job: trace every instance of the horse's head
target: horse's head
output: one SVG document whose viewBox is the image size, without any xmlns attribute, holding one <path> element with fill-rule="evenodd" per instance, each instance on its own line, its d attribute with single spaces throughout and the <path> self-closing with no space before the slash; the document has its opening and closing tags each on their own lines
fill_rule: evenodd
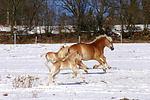
<svg viewBox="0 0 150 100">
<path fill-rule="evenodd" d="M 74 51 L 75 57 L 75 62 L 77 63 L 79 59 L 80 61 L 82 58 L 81 54 L 76 50 Z"/>
<path fill-rule="evenodd" d="M 106 46 L 112 50 L 114 50 L 113 43 L 112 42 L 112 38 L 107 36 L 108 35 L 101 35 L 95 39 L 91 44 L 96 45 L 101 48 L 105 47 Z"/>
<path fill-rule="evenodd" d="M 114 50 L 113 43 L 112 42 L 112 38 L 107 36 L 104 42 L 105 42 L 105 45 L 112 50 Z"/>
<path fill-rule="evenodd" d="M 58 58 L 61 60 L 65 58 L 67 57 L 65 56 L 67 56 L 69 52 L 68 53 L 69 46 L 64 47 L 63 45 L 58 52 Z"/>
</svg>

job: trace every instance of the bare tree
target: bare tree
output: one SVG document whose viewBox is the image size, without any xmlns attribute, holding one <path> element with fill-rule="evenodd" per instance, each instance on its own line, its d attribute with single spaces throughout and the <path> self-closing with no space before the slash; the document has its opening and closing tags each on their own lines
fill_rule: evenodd
<svg viewBox="0 0 150 100">
<path fill-rule="evenodd" d="M 105 17 L 108 12 L 111 6 L 110 4 L 111 2 L 110 1 L 112 0 L 90 0 L 92 1 L 88 3 L 90 3 L 90 6 L 92 6 L 94 11 L 95 11 L 96 18 L 97 22 L 97 26 L 98 26 L 101 31 L 104 23 L 104 16 L 105 14 Z"/>
<path fill-rule="evenodd" d="M 43 20 L 45 24 L 45 28 L 46 34 L 48 37 L 52 34 L 48 33 L 52 30 L 48 30 L 50 29 L 50 26 L 55 25 L 56 19 L 56 7 L 53 0 L 47 0 L 44 2 L 43 3 L 42 7 L 43 9 L 41 13 L 41 17 L 43 14 Z"/>
<path fill-rule="evenodd" d="M 144 22 L 143 22 L 145 26 L 145 30 L 148 34 L 148 29 L 147 31 L 148 27 L 149 22 L 150 24 L 150 1 L 148 0 L 142 0 L 142 11 L 144 19 Z M 150 34 L 150 33 L 149 32 L 149 34 Z"/>
<path fill-rule="evenodd" d="M 78 36 L 82 28 L 82 24 L 84 17 L 87 5 L 88 1 L 87 3 L 88 0 L 62 0 L 63 3 L 62 4 L 64 9 L 65 9 L 74 15 L 76 21 L 75 25 L 76 23 L 76 28 L 77 36 Z"/>
<path fill-rule="evenodd" d="M 139 19 L 137 16 L 140 10 L 139 9 L 139 1 L 137 0 L 130 0 L 126 2 L 127 8 L 125 11 L 125 15 L 124 16 L 126 20 L 128 25 L 127 29 L 129 30 L 130 34 L 132 34 L 134 29 L 135 29 L 135 25 L 137 22 L 136 21 L 137 17 Z"/>
<path fill-rule="evenodd" d="M 20 0 L 8 0 L 8 9 L 7 7 L 8 11 L 6 11 L 10 13 L 10 17 L 11 29 L 11 35 L 13 35 L 14 27 L 16 21 L 16 17 L 18 9 L 18 7 Z"/>
<path fill-rule="evenodd" d="M 42 4 L 44 0 L 26 0 L 26 5 L 25 3 L 26 10 L 25 8 L 25 13 L 28 18 L 29 22 L 29 29 L 30 31 L 33 24 L 33 21 L 35 17 L 36 16 L 38 11 Z M 29 2 L 29 3 L 28 4 L 28 2 Z"/>
<path fill-rule="evenodd" d="M 6 15 L 7 17 L 7 13 L 8 9 L 7 8 L 8 0 L 0 0 L 0 24 L 6 24 L 7 21 L 6 17 L 7 19 Z"/>
</svg>

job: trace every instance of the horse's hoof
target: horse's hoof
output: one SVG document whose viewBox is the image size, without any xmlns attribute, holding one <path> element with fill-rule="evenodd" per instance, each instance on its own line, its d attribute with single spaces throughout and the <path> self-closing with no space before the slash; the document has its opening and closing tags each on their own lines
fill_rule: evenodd
<svg viewBox="0 0 150 100">
<path fill-rule="evenodd" d="M 94 69 L 98 68 L 99 67 L 95 65 L 93 68 Z"/>
<path fill-rule="evenodd" d="M 93 70 L 94 69 L 97 67 L 93 66 Z"/>
<path fill-rule="evenodd" d="M 106 69 L 103 69 L 104 72 L 106 72 Z"/>
<path fill-rule="evenodd" d="M 83 82 L 85 82 L 85 79 L 83 79 Z"/>
<path fill-rule="evenodd" d="M 111 67 L 108 67 L 108 69 L 111 69 Z"/>
<path fill-rule="evenodd" d="M 72 78 L 75 78 L 77 76 L 72 76 Z"/>
<path fill-rule="evenodd" d="M 83 70 L 87 73 L 89 72 L 87 70 Z"/>
<path fill-rule="evenodd" d="M 46 86 L 49 86 L 49 84 L 46 84 Z"/>
</svg>

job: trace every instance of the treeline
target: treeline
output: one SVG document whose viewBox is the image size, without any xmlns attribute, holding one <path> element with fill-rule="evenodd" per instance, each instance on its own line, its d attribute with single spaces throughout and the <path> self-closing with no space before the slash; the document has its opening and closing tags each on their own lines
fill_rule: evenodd
<svg viewBox="0 0 150 100">
<path fill-rule="evenodd" d="M 148 25 L 150 22 L 150 1 L 148 0 L 0 0 L 0 24 L 3 25 L 11 25 L 11 34 L 13 34 L 14 25 L 26 25 L 31 30 L 33 25 L 34 26 L 43 26 L 41 25 L 47 26 L 58 25 L 62 26 L 69 25 L 73 25 L 77 26 L 75 28 L 77 35 L 80 35 L 81 31 L 91 32 L 101 31 L 105 29 L 108 33 L 113 25 L 119 24 L 122 25 L 122 33 L 124 32 L 123 27 L 123 25 L 128 25 L 128 29 L 131 33 L 133 31 L 135 27 L 133 26 L 136 24 L 144 24 L 145 26 L 145 32 L 148 32 Z"/>
</svg>

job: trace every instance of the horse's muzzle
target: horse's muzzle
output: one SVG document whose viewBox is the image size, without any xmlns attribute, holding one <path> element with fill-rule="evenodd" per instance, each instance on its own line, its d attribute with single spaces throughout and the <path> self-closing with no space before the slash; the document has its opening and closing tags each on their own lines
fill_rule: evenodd
<svg viewBox="0 0 150 100">
<path fill-rule="evenodd" d="M 111 50 L 114 50 L 114 47 L 110 47 Z"/>
</svg>

